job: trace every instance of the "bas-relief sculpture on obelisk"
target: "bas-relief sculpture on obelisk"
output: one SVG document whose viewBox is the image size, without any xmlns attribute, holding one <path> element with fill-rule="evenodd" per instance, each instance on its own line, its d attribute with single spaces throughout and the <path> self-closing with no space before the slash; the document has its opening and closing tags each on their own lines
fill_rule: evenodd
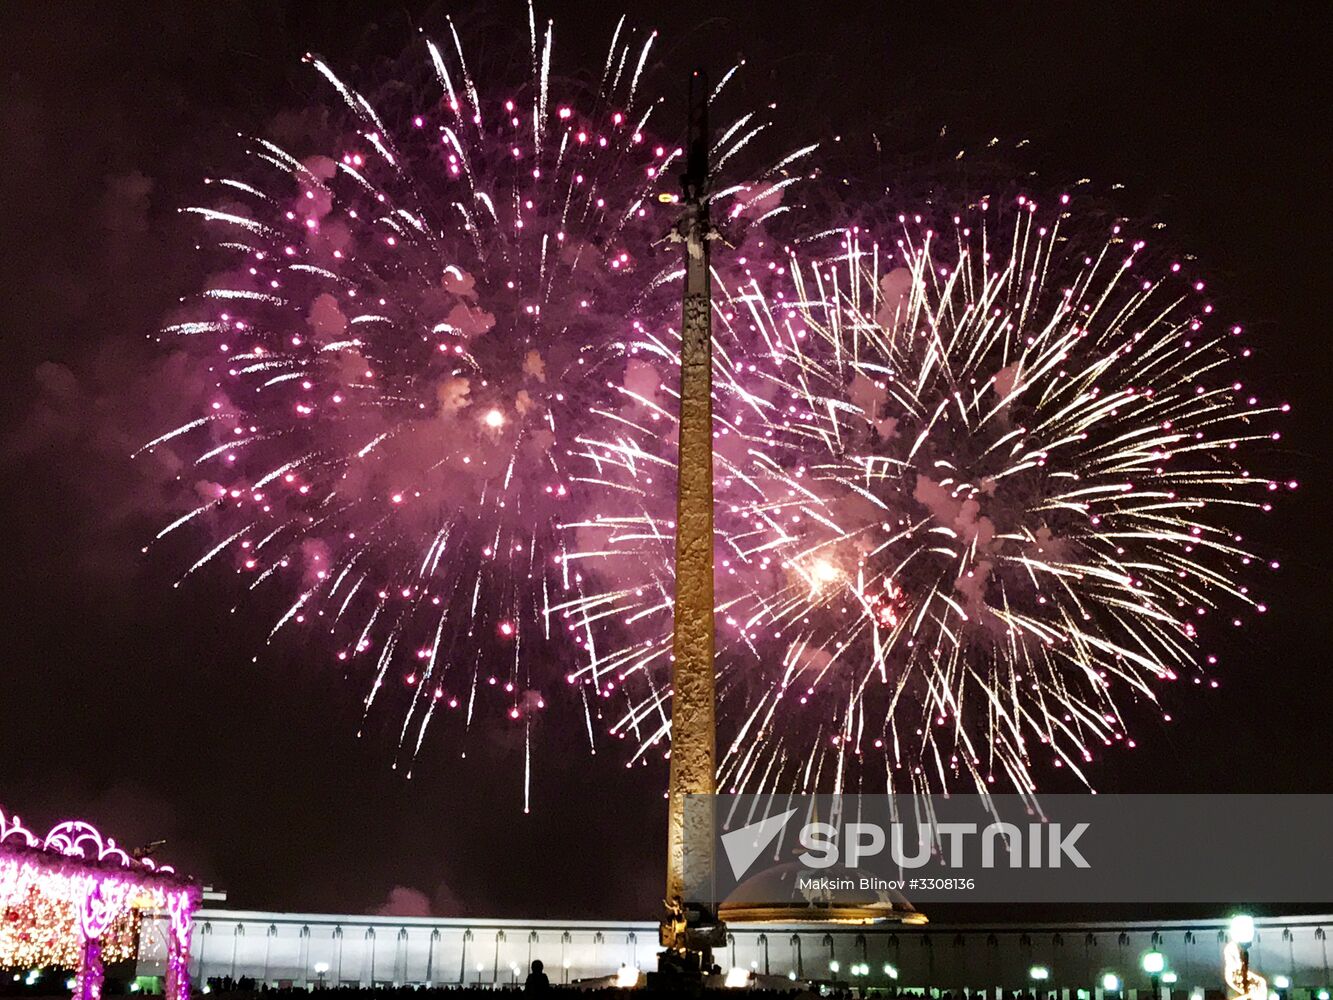
<svg viewBox="0 0 1333 1000">
<path fill-rule="evenodd" d="M 709 244 L 714 235 L 709 220 L 707 94 L 703 73 L 696 71 L 691 78 L 689 131 L 686 170 L 682 177 L 684 211 L 674 236 L 684 244 L 685 270 L 682 329 L 672 689 L 667 895 L 667 914 L 662 925 L 662 944 L 681 959 L 707 960 L 709 947 L 723 935 L 711 911 L 712 807 L 686 808 L 687 796 L 715 793 L 715 722 L 711 294 Z"/>
</svg>

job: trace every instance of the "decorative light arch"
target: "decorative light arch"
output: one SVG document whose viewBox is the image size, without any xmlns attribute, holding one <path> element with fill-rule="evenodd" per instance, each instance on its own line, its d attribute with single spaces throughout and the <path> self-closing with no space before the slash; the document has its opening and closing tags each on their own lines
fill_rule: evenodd
<svg viewBox="0 0 1333 1000">
<path fill-rule="evenodd" d="M 85 821 L 60 822 L 41 839 L 23 826 L 19 818 L 0 810 L 0 954 L 0 968 L 60 966 L 76 970 L 73 1000 L 101 1000 L 105 962 L 132 957 L 136 941 L 135 910 L 152 909 L 168 913 L 169 923 L 165 992 L 167 1000 L 189 1000 L 189 954 L 194 914 L 201 897 L 198 885 L 166 866 L 159 866 L 149 858 L 134 857 Z"/>
</svg>

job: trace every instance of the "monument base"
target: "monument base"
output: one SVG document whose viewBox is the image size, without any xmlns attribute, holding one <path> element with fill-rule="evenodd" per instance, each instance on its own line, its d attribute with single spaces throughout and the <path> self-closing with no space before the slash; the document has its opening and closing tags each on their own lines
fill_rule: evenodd
<svg viewBox="0 0 1333 1000">
<path fill-rule="evenodd" d="M 672 981 L 683 989 L 696 982 L 695 991 L 702 988 L 703 977 L 715 972 L 712 950 L 726 946 L 726 927 L 709 908 L 696 903 L 683 904 L 677 899 L 668 903 L 666 913 L 659 927 L 659 941 L 664 950 L 658 954 L 658 972 L 650 975 L 650 987 L 655 982 L 663 989 Z"/>
</svg>

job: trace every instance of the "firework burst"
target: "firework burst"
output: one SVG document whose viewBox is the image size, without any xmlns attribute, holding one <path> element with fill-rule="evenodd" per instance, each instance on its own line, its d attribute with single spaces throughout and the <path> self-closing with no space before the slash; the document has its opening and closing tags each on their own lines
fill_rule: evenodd
<svg viewBox="0 0 1333 1000">
<path fill-rule="evenodd" d="M 314 127 L 297 153 L 264 138 L 248 141 L 251 165 L 242 175 L 209 181 L 210 204 L 184 210 L 201 218 L 222 266 L 164 333 L 189 345 L 216 385 L 203 413 L 146 446 L 195 447 L 196 499 L 157 536 L 206 524 L 212 540 L 184 577 L 221 562 L 250 577 L 249 587 L 288 595 L 269 638 L 298 625 L 320 630 L 348 676 L 367 677 L 366 712 L 385 699 L 402 708 L 398 744 L 413 758 L 437 714 L 453 714 L 467 727 L 480 712 L 503 713 L 529 737 L 553 653 L 549 609 L 567 584 L 557 526 L 572 498 L 561 445 L 605 393 L 585 366 L 625 335 L 631 305 L 651 313 L 655 294 L 667 302 L 675 255 L 660 245 L 673 220 L 671 171 L 681 151 L 649 136 L 653 108 L 639 86 L 655 35 L 635 40 L 618 24 L 598 89 L 559 95 L 551 77 L 553 27 L 540 28 L 529 11 L 531 77 L 497 100 L 482 96 L 451 26 L 449 45 L 423 44 L 431 82 L 414 90 L 397 81 L 384 102 L 373 102 L 344 83 L 320 58 L 306 57 L 341 101 L 335 127 Z M 733 215 L 753 221 L 780 210 L 780 191 L 790 180 L 775 175 L 759 187 L 736 184 L 723 194 Z M 725 164 L 764 127 L 747 114 L 722 133 L 713 156 Z"/>
<path fill-rule="evenodd" d="M 1255 562 L 1237 527 L 1281 485 L 1246 467 L 1256 445 L 1279 435 L 1261 425 L 1277 409 L 1254 398 L 1233 373 L 1240 328 L 1221 328 L 1199 282 L 1115 228 L 1091 235 L 1062 199 L 1053 212 L 1022 198 L 1002 212 L 985 203 L 941 226 L 905 216 L 887 242 L 851 229 L 780 261 L 747 262 L 743 281 L 727 281 L 715 306 L 719 671 L 723 718 L 721 786 L 736 791 L 836 789 L 851 781 L 917 792 L 996 783 L 1032 794 L 1040 767 L 1067 768 L 1085 782 L 1096 750 L 1132 742 L 1125 725 L 1133 702 L 1157 710 L 1161 685 L 1182 677 L 1209 685 L 1215 657 L 1199 647 L 1197 631 L 1208 619 L 1265 610 L 1241 580 Z M 623 707 L 612 733 L 638 745 L 637 760 L 668 746 L 671 579 L 675 332 L 665 327 L 630 344 L 630 375 L 596 433 L 580 437 L 578 476 L 607 492 L 598 514 L 570 523 L 572 563 L 586 592 L 556 609 L 585 651 L 585 664 L 568 679 Z"/>
<path fill-rule="evenodd" d="M 565 92 L 551 79 L 552 30 L 529 15 L 530 77 L 495 99 L 478 90 L 456 34 L 418 54 L 431 82 L 368 101 L 312 56 L 341 110 L 291 146 L 255 138 L 246 171 L 208 183 L 209 203 L 185 210 L 203 220 L 215 274 L 165 332 L 207 371 L 214 389 L 201 414 L 146 446 L 192 449 L 194 495 L 158 538 L 189 529 L 211 539 L 183 576 L 224 565 L 284 602 L 270 634 L 313 629 L 341 672 L 366 686 L 366 713 L 387 704 L 405 762 L 415 758 L 433 721 L 499 718 L 522 734 L 528 788 L 533 730 L 555 677 L 571 680 L 594 745 L 604 716 L 638 762 L 667 751 L 676 408 L 675 253 L 664 245 L 677 148 L 655 140 L 641 80 L 653 42 L 616 29 L 598 88 Z M 905 217 L 888 241 L 855 229 L 805 240 L 782 253 L 765 233 L 805 147 L 713 195 L 734 248 L 715 257 L 718 583 L 724 787 L 739 790 L 843 788 L 849 780 L 917 791 L 996 782 L 1032 793 L 1041 766 L 1066 768 L 1083 780 L 1098 748 L 1133 743 L 1125 725 L 1177 677 L 1208 685 L 1213 657 L 1199 646 L 1200 622 L 1264 610 L 1242 581 L 1255 560 L 1237 527 L 1281 485 L 1247 468 L 1271 411 L 1232 376 L 1240 329 L 1219 327 L 1201 283 L 1123 234 L 1023 200 L 1001 211 L 986 204 L 943 224 Z M 711 159 L 723 169 L 765 126 L 746 114 L 721 131 Z"/>
</svg>

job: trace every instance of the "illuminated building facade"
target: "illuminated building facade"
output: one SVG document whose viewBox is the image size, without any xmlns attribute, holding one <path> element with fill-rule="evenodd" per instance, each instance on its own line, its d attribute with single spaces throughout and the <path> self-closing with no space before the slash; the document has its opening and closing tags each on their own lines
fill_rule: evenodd
<svg viewBox="0 0 1333 1000">
<path fill-rule="evenodd" d="M 842 927 L 749 924 L 730 927 L 726 946 L 714 955 L 719 964 L 783 978 L 844 980 L 867 986 L 930 987 L 977 992 L 1020 989 L 1075 1000 L 1080 989 L 1089 1000 L 1143 1000 L 1150 995 L 1150 978 L 1141 968 L 1141 957 L 1152 950 L 1164 954 L 1172 1000 L 1223 995 L 1222 953 L 1229 924 L 1221 917 L 1214 920 Z M 606 975 L 626 966 L 651 969 L 656 961 L 658 926 L 652 922 L 503 920 L 283 913 L 205 909 L 197 914 L 190 973 L 198 984 L 227 977 L 277 985 L 520 984 L 532 959 L 542 959 L 554 983 Z M 1279 991 L 1286 1000 L 1316 1000 L 1331 984 L 1329 945 L 1333 915 L 1257 918 L 1250 962 L 1272 982 L 1290 984 Z M 166 924 L 145 919 L 141 933 L 139 974 L 162 975 Z M 1118 977 L 1123 989 L 1107 992 L 1101 987 L 1108 974 Z M 1040 983 L 1030 976 L 1034 969 L 1047 971 Z"/>
</svg>

